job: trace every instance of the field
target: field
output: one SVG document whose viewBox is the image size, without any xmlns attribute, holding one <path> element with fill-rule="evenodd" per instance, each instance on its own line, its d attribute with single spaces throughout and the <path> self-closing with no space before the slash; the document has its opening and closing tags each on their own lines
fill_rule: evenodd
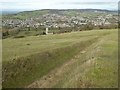
<svg viewBox="0 0 120 90">
<path fill-rule="evenodd" d="M 22 38 L 14 38 L 12 37 L 5 39 L 4 38 L 2 42 L 3 44 L 3 86 L 4 88 L 9 87 L 30 87 L 30 88 L 34 87 L 38 88 L 39 87 L 45 88 L 50 87 L 58 88 L 58 87 L 62 88 L 71 87 L 69 88 L 86 87 L 117 87 L 118 85 L 118 36 L 117 34 L 118 30 L 114 29 L 112 30 L 101 30 L 81 31 L 62 34 L 47 35 L 35 36 L 30 36 Z"/>
</svg>

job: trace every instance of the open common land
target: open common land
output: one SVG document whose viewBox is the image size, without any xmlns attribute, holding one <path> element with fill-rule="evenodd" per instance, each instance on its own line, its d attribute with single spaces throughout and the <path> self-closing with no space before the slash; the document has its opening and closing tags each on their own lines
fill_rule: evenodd
<svg viewBox="0 0 120 90">
<path fill-rule="evenodd" d="M 3 46 L 3 78 L 2 83 L 3 81 L 3 87 L 16 87 L 45 88 L 51 87 L 52 88 L 64 88 L 71 87 L 69 88 L 96 87 L 117 87 L 118 85 L 118 30 L 116 29 L 104 29 L 102 30 L 78 31 L 76 32 L 57 34 L 50 35 L 30 36 L 29 36 L 21 38 L 12 38 L 14 37 L 7 38 L 2 40 Z"/>
</svg>

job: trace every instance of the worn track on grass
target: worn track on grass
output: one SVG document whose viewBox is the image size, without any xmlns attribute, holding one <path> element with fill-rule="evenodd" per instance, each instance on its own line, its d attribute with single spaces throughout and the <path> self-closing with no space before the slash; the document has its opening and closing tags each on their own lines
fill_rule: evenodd
<svg viewBox="0 0 120 90">
<path fill-rule="evenodd" d="M 66 73 L 71 71 L 71 79 L 70 77 L 69 81 L 65 81 L 67 82 L 66 85 L 67 87 L 67 83 L 71 82 L 74 79 L 78 79 L 78 77 L 87 71 L 89 71 L 89 70 L 92 65 L 93 67 L 95 63 L 96 64 L 95 60 L 96 58 L 95 54 L 100 51 L 100 49 L 99 44 L 105 40 L 103 39 L 107 36 L 102 36 L 104 37 L 101 37 L 94 43 L 82 51 L 81 51 L 75 56 L 70 60 L 62 65 L 60 67 L 56 68 L 50 72 L 46 75 L 45 75 L 41 78 L 38 80 L 27 86 L 25 87 L 28 88 L 50 88 L 55 86 L 61 79 L 62 77 L 63 79 L 63 75 L 66 74 Z M 83 82 L 82 82 L 80 86 L 81 87 L 89 87 L 88 85 Z M 72 72 L 70 66 L 71 67 L 73 65 L 75 65 L 75 67 L 76 68 L 72 69 L 73 70 Z M 81 64 L 76 63 L 81 60 Z M 81 59 L 83 58 L 81 57 L 85 57 L 84 60 L 82 60 Z M 89 55 L 87 54 L 88 52 L 89 54 Z"/>
</svg>

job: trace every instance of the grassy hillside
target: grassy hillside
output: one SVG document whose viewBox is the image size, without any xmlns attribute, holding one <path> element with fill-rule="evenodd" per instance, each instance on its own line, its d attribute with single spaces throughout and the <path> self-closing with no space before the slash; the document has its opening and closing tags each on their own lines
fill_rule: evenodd
<svg viewBox="0 0 120 90">
<path fill-rule="evenodd" d="M 50 11 L 46 10 L 36 10 L 34 11 L 26 11 L 20 12 L 16 14 L 8 15 L 3 15 L 3 19 L 9 18 L 12 19 L 24 19 L 28 18 L 35 17 L 46 14 Z"/>
<path fill-rule="evenodd" d="M 89 87 L 106 88 L 113 87 L 117 87 L 118 85 L 118 42 L 117 33 L 112 33 L 100 39 L 99 40 L 97 43 L 95 43 L 84 51 L 85 52 L 82 56 L 81 54 L 77 55 L 77 59 L 75 58 L 76 61 L 72 64 L 67 67 L 66 68 L 68 69 L 64 69 L 65 73 L 61 75 L 61 77 L 57 84 L 51 85 L 53 87 L 67 88 L 66 87 L 76 88 L 81 87 L 79 88 Z"/>
<path fill-rule="evenodd" d="M 33 17 L 37 17 L 41 15 L 48 14 L 57 14 L 61 15 L 72 16 L 79 15 L 89 17 L 95 17 L 99 15 L 102 15 L 103 16 L 107 14 L 113 14 L 117 15 L 117 11 L 102 10 L 98 9 L 68 9 L 64 10 L 60 9 L 62 10 L 52 9 L 45 9 L 41 10 L 27 11 L 20 12 L 16 14 L 11 15 L 13 14 L 9 15 L 3 15 L 2 18 L 5 19 L 24 19 Z M 97 11 L 96 10 L 100 12 L 95 12 L 93 11 Z"/>
<path fill-rule="evenodd" d="M 60 67 L 64 67 L 62 66 L 66 63 L 69 65 L 65 69 L 63 73 L 59 73 L 59 76 L 54 76 L 52 81 L 50 82 L 56 82 L 56 84 L 54 83 L 43 86 L 44 87 L 84 87 L 82 86 L 89 87 L 87 86 L 96 87 L 116 87 L 117 85 L 117 34 L 117 30 L 92 30 L 94 31 L 73 32 L 71 33 L 41 36 L 31 36 L 23 38 L 8 38 L 3 40 L 3 87 L 27 87 L 29 84 L 31 88 L 32 87 L 36 86 L 37 87 L 43 87 L 39 85 L 34 85 L 34 82 L 40 79 L 40 80 L 46 75 L 50 75 L 50 72 L 55 70 L 57 68 L 59 72 L 60 71 Z M 96 60 L 94 61 L 98 63 L 96 64 L 91 64 L 86 66 L 86 62 L 84 65 L 84 62 L 88 61 L 92 58 Z M 79 80 L 81 78 L 84 85 L 80 85 L 81 82 L 75 80 Z M 104 84 L 99 84 L 102 82 L 99 80 L 104 80 Z M 107 77 L 111 78 L 111 80 L 103 78 Z M 96 50 L 99 46 L 100 51 L 96 51 Z M 45 81 L 48 81 L 47 78 L 44 78 Z M 83 72 L 84 69 L 88 71 Z M 76 56 L 77 54 L 77 58 L 73 58 Z M 70 60 L 74 60 L 74 62 L 73 62 Z M 72 64 L 67 63 L 72 62 Z M 105 72 L 109 74 L 104 74 Z M 75 82 L 74 84 L 71 82 Z M 110 52 L 111 50 L 111 53 L 107 53 Z M 93 52 L 92 54 L 90 53 Z M 94 68 L 92 67 L 95 66 Z M 98 75 L 100 74 L 101 76 Z M 92 83 L 91 81 L 92 78 Z M 57 80 L 59 81 L 54 81 Z"/>
</svg>

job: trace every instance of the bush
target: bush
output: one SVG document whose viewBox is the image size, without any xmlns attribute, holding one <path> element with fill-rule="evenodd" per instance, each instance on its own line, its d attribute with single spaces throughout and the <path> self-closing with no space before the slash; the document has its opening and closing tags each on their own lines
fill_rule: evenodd
<svg viewBox="0 0 120 90">
<path fill-rule="evenodd" d="M 2 36 L 8 36 L 9 34 L 9 32 L 7 31 L 3 32 L 2 31 Z"/>
<path fill-rule="evenodd" d="M 44 31 L 42 35 L 46 35 L 46 33 Z"/>
<path fill-rule="evenodd" d="M 26 36 L 14 36 L 14 38 L 24 38 Z"/>
</svg>

